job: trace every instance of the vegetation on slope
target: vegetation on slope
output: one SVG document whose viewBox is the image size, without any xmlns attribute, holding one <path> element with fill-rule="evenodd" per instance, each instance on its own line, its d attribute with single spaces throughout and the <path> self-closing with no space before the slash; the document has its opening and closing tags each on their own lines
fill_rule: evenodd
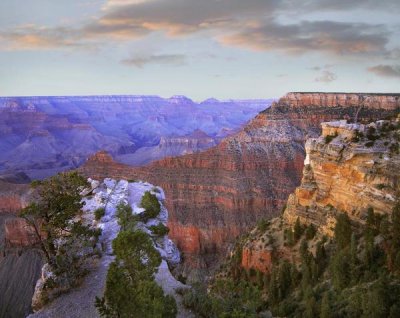
<svg viewBox="0 0 400 318">
<path fill-rule="evenodd" d="M 164 295 L 163 290 L 156 283 L 153 276 L 161 262 L 161 258 L 154 246 L 149 235 L 136 228 L 137 219 L 133 216 L 131 207 L 123 204 L 118 206 L 117 215 L 121 226 L 121 230 L 112 244 L 114 253 L 116 257 L 115 261 L 110 265 L 107 276 L 105 292 L 103 298 L 96 298 L 96 306 L 99 312 L 102 317 L 112 317 L 169 318 L 175 317 L 177 313 L 177 309 L 175 300 L 172 296 Z"/>
<path fill-rule="evenodd" d="M 80 283 L 82 276 L 86 273 L 85 266 L 86 258 L 81 255 L 89 255 L 91 250 L 93 253 L 100 232 L 91 228 L 82 222 L 82 210 L 83 205 L 81 191 L 89 186 L 85 178 L 75 172 L 70 173 L 62 173 L 42 181 L 36 181 L 31 183 L 36 195 L 34 202 L 30 203 L 22 212 L 21 215 L 34 230 L 37 236 L 41 250 L 45 256 L 49 268 L 48 269 L 52 274 L 50 278 L 46 281 L 45 290 L 58 290 L 57 293 L 68 289 Z M 42 293 L 44 298 L 50 297 L 46 293 Z M 42 299 L 44 303 L 48 299 Z"/>
<path fill-rule="evenodd" d="M 274 259 L 271 272 L 263 273 L 254 269 L 246 270 L 240 267 L 242 242 L 239 242 L 235 253 L 211 285 L 209 292 L 199 288 L 186 294 L 184 303 L 204 317 L 261 317 L 263 312 L 270 310 L 274 316 L 295 317 L 393 317 L 400 317 L 400 202 L 393 209 L 391 216 L 377 214 L 370 208 L 364 224 L 352 224 L 346 213 L 338 214 L 333 238 L 328 238 L 310 228 L 296 224 L 293 229 L 281 227 L 279 236 L 289 231 L 296 233 L 296 239 L 289 246 L 287 236 L 284 243 L 291 253 L 291 261 L 286 257 Z M 251 239 L 249 235 L 242 241 Z M 268 224 L 263 229 L 273 226 Z M 258 235 L 262 234 L 258 228 Z M 275 219 L 279 223 L 281 219 Z"/>
</svg>

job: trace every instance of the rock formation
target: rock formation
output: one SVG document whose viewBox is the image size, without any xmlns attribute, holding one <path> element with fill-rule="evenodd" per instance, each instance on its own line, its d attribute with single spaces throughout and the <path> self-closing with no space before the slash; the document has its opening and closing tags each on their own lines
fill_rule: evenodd
<svg viewBox="0 0 400 318">
<path fill-rule="evenodd" d="M 358 124 L 348 124 L 344 121 L 322 123 L 322 135 L 318 138 L 308 139 L 306 143 L 306 156 L 302 182 L 289 197 L 286 208 L 282 216 L 269 221 L 267 231 L 260 231 L 258 227 L 252 231 L 249 238 L 243 243 L 241 250 L 241 266 L 246 269 L 254 268 L 262 272 L 269 272 L 275 259 L 285 258 L 290 261 L 297 257 L 298 246 L 291 247 L 286 244 L 284 231 L 293 228 L 298 219 L 301 224 L 309 226 L 313 225 L 320 235 L 333 236 L 333 231 L 338 213 L 347 213 L 355 226 L 364 224 L 369 208 L 373 208 L 375 213 L 384 214 L 390 214 L 400 196 L 400 120 L 390 122 L 382 120 L 368 125 Z"/>
<path fill-rule="evenodd" d="M 236 237 L 249 229 L 261 218 L 271 218 L 279 214 L 289 195 L 300 183 L 305 155 L 304 142 L 308 137 L 316 137 L 320 134 L 322 122 L 345 118 L 364 122 L 396 114 L 399 110 L 399 95 L 300 93 L 289 93 L 260 114 L 237 134 L 224 140 L 217 146 L 203 152 L 174 158 L 166 158 L 140 169 L 135 169 L 112 162 L 111 158 L 105 154 L 101 153 L 89 159 L 80 170 L 87 175 L 99 178 L 107 176 L 144 179 L 159 185 L 165 190 L 167 199 L 166 203 L 170 213 L 169 226 L 171 230 L 170 235 L 184 254 L 185 263 L 190 270 L 211 267 L 215 262 L 217 257 L 223 257 L 227 247 Z"/>
<path fill-rule="evenodd" d="M 41 278 L 37 282 L 32 302 L 35 313 L 29 316 L 30 318 L 51 317 L 69 317 L 73 318 L 88 317 L 99 317 L 94 301 L 96 296 L 101 297 L 104 291 L 108 267 L 115 257 L 112 250 L 112 242 L 118 234 L 120 227 L 116 213 L 117 207 L 120 203 L 127 204 L 131 207 L 134 214 L 140 214 L 145 210 L 140 207 L 142 197 L 147 190 L 157 197 L 161 206 L 159 215 L 144 222 L 139 221 L 136 227 L 149 235 L 152 239 L 155 247 L 160 254 L 162 261 L 155 276 L 155 280 L 162 288 L 165 294 L 172 295 L 178 302 L 178 317 L 193 317 L 181 304 L 181 296 L 176 293 L 177 288 L 188 288 L 172 276 L 170 268 L 180 262 L 180 252 L 166 234 L 161 236 L 152 233 L 150 227 L 161 223 L 166 224 L 168 219 L 168 212 L 163 204 L 165 197 L 163 190 L 148 183 L 140 182 L 130 182 L 123 180 L 106 179 L 102 181 L 90 180 L 92 187 L 89 195 L 83 198 L 85 204 L 83 210 L 83 219 L 94 226 L 102 229 L 102 234 L 99 241 L 103 247 L 103 253 L 96 259 L 91 262 L 89 273 L 83 280 L 81 285 L 61 295 L 53 295 L 52 302 L 43 306 L 42 299 L 46 280 L 54 274 L 49 271 L 49 265 L 43 266 Z M 99 208 L 105 208 L 105 214 L 101 219 L 96 221 L 93 213 Z"/>
<path fill-rule="evenodd" d="M 361 222 L 365 219 L 368 208 L 373 208 L 376 213 L 386 214 L 391 211 L 399 194 L 400 178 L 400 158 L 399 154 L 400 126 L 399 122 L 379 121 L 368 125 L 356 124 L 350 124 L 342 121 L 322 124 L 322 136 L 316 139 L 309 139 L 306 143 L 307 156 L 301 185 L 290 195 L 284 217 L 291 225 L 299 218 L 302 223 L 313 224 L 326 234 L 331 236 L 336 212 L 338 211 L 347 213 L 355 222 Z"/>
<path fill-rule="evenodd" d="M 81 96 L 61 97 L 0 97 L 0 173 L 23 171 L 33 179 L 48 177 L 58 172 L 78 167 L 91 154 L 102 149 L 109 151 L 114 157 L 128 164 L 141 165 L 168 155 L 179 155 L 205 149 L 215 145 L 221 138 L 234 133 L 247 121 L 271 104 L 271 100 L 231 100 L 227 101 L 209 100 L 202 103 L 197 103 L 182 96 L 177 96 L 167 99 L 155 96 Z M 188 138 L 188 143 L 168 143 L 168 138 Z M 203 131 L 212 140 L 201 140 L 196 134 L 197 129 Z M 137 150 L 142 151 L 135 155 Z"/>
</svg>

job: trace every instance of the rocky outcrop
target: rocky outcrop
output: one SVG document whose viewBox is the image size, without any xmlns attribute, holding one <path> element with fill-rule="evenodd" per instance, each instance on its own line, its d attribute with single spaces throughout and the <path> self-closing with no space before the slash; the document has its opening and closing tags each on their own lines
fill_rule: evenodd
<svg viewBox="0 0 400 318">
<path fill-rule="evenodd" d="M 322 107 L 362 107 L 374 109 L 393 110 L 400 108 L 400 94 L 382 94 L 360 93 L 310 93 L 294 92 L 286 94 L 283 98 L 280 99 L 279 103 L 288 105 L 290 107 L 307 107 L 311 106 Z"/>
<path fill-rule="evenodd" d="M 135 169 L 115 163 L 103 153 L 91 158 L 80 170 L 88 175 L 99 178 L 107 176 L 144 179 L 159 185 L 165 190 L 167 199 L 166 203 L 170 214 L 169 224 L 171 236 L 183 252 L 186 265 L 188 269 L 208 268 L 216 263 L 217 257 L 223 257 L 227 247 L 237 236 L 251 228 L 260 218 L 271 218 L 278 215 L 285 204 L 289 195 L 300 183 L 305 155 L 304 142 L 308 137 L 316 137 L 321 133 L 320 123 L 345 118 L 363 122 L 395 114 L 399 111 L 398 95 L 370 95 L 362 94 L 364 100 L 371 96 L 379 96 L 381 103 L 360 103 L 361 96 L 358 103 L 342 103 L 340 96 L 350 101 L 358 94 L 328 94 L 320 93 L 310 94 L 290 93 L 282 98 L 270 108 L 262 112 L 237 134 L 222 141 L 219 145 L 201 153 L 172 158 L 166 158 L 140 169 Z"/>
<path fill-rule="evenodd" d="M 119 222 L 116 211 L 120 203 L 129 205 L 132 209 L 132 213 L 139 215 L 145 211 L 141 206 L 141 201 L 145 192 L 150 192 L 158 198 L 161 207 L 160 212 L 157 216 L 146 221 L 137 221 L 136 230 L 141 230 L 150 236 L 156 249 L 160 254 L 162 261 L 154 278 L 166 294 L 173 296 L 177 300 L 178 310 L 178 317 L 194 317 L 191 313 L 182 306 L 182 297 L 175 290 L 189 287 L 173 278 L 170 269 L 178 264 L 181 259 L 179 251 L 166 234 L 159 235 L 152 232 L 151 227 L 161 223 L 165 225 L 168 219 L 168 212 L 163 204 L 165 197 L 163 190 L 148 183 L 140 182 L 130 182 L 123 180 L 106 179 L 102 181 L 90 180 L 91 186 L 90 194 L 83 198 L 84 205 L 83 210 L 83 219 L 88 223 L 103 230 L 99 242 L 103 249 L 99 259 L 95 259 L 88 265 L 89 273 L 83 280 L 82 284 L 76 288 L 61 293 L 46 289 L 46 280 L 55 275 L 47 264 L 43 266 L 41 277 L 37 282 L 32 302 L 32 306 L 35 312 L 29 318 L 66 317 L 76 318 L 85 317 L 100 317 L 95 306 L 95 297 L 102 297 L 106 283 L 107 273 L 110 264 L 115 258 L 112 247 L 112 242 L 117 236 L 120 230 Z M 99 220 L 95 220 L 94 212 L 99 208 L 105 208 L 105 215 Z M 44 305 L 43 298 L 46 293 L 52 302 Z"/>
<path fill-rule="evenodd" d="M 399 197 L 400 189 L 400 120 L 394 121 L 381 121 L 366 125 L 360 124 L 349 124 L 345 121 L 322 123 L 322 135 L 318 138 L 308 139 L 306 143 L 306 156 L 302 182 L 289 197 L 286 208 L 282 216 L 276 218 L 265 224 L 263 230 L 258 227 L 253 229 L 240 248 L 241 254 L 241 266 L 248 270 L 252 268 L 264 272 L 270 272 L 275 260 L 286 259 L 290 261 L 299 261 L 299 242 L 292 244 L 288 243 L 287 231 L 292 230 L 297 220 L 304 226 L 313 225 L 320 240 L 323 235 L 332 236 L 338 213 L 344 213 L 348 214 L 354 225 L 359 226 L 365 222 L 368 209 L 373 208 L 375 213 L 384 214 L 390 214 Z M 312 248 L 313 241 L 309 244 Z"/>
<path fill-rule="evenodd" d="M 287 208 L 284 214 L 285 219 L 292 225 L 298 217 L 302 223 L 314 225 L 327 235 L 332 235 L 335 217 L 337 212 L 345 212 L 356 222 L 360 223 L 365 219 L 368 208 L 373 208 L 376 213 L 385 214 L 390 213 L 396 201 L 400 187 L 400 158 L 399 154 L 400 122 L 380 121 L 368 125 L 356 124 L 349 124 L 342 122 L 323 123 L 322 128 L 322 136 L 316 139 L 309 139 L 306 144 L 307 155 L 301 184 L 289 198 Z"/>
</svg>

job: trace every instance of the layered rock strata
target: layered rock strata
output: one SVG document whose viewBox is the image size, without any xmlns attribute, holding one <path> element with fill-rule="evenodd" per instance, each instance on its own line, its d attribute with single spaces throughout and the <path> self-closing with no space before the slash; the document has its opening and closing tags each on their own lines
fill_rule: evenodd
<svg viewBox="0 0 400 318">
<path fill-rule="evenodd" d="M 375 213 L 384 214 L 390 214 L 394 206 L 399 199 L 400 189 L 400 120 L 394 121 L 381 121 L 366 125 L 349 124 L 344 121 L 322 123 L 322 135 L 318 138 L 308 139 L 306 143 L 306 156 L 302 182 L 289 197 L 286 208 L 282 216 L 269 221 L 266 231 L 262 231 L 258 228 L 254 229 L 241 247 L 241 266 L 246 269 L 254 268 L 262 272 L 268 272 L 271 268 L 275 259 L 285 258 L 290 261 L 299 256 L 299 242 L 293 246 L 286 245 L 284 230 L 292 229 L 297 220 L 308 226 L 312 224 L 316 228 L 320 239 L 323 235 L 332 236 L 338 213 L 347 213 L 355 226 L 365 223 L 367 213 L 369 208 L 373 208 Z"/>
<path fill-rule="evenodd" d="M 332 229 L 337 211 L 344 212 L 357 222 L 361 222 L 365 219 L 368 208 L 373 208 L 376 213 L 385 214 L 390 213 L 399 194 L 400 176 L 400 159 L 399 152 L 400 130 L 400 122 L 379 121 L 368 125 L 356 124 L 348 124 L 344 122 L 323 123 L 322 128 L 322 136 L 316 139 L 309 139 L 306 143 L 307 156 L 301 185 L 290 195 L 284 217 L 292 225 L 298 217 L 303 223 L 316 225 L 326 235 L 333 235 Z"/>
<path fill-rule="evenodd" d="M 279 214 L 289 195 L 300 183 L 305 155 L 304 142 L 308 137 L 316 137 L 321 133 L 320 123 L 340 119 L 365 122 L 387 116 L 392 116 L 399 112 L 399 95 L 300 93 L 289 93 L 260 114 L 237 134 L 222 141 L 219 145 L 201 153 L 172 158 L 166 158 L 140 169 L 135 169 L 114 163 L 104 152 L 88 160 L 80 170 L 87 175 L 99 178 L 107 176 L 144 179 L 159 185 L 165 190 L 167 199 L 166 203 L 170 214 L 169 224 L 171 237 L 182 251 L 188 269 L 210 268 L 219 256 L 223 256 L 230 243 L 254 225 L 260 218 L 271 218 Z"/>
</svg>

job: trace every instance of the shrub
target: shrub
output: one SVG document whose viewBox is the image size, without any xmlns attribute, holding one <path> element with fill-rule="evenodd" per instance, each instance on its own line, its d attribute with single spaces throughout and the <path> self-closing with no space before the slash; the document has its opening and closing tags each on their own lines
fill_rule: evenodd
<svg viewBox="0 0 400 318">
<path fill-rule="evenodd" d="M 154 235 L 161 236 L 167 235 L 169 232 L 169 228 L 162 223 L 157 224 L 159 225 L 152 226 L 148 228 L 152 231 L 152 232 Z"/>
<path fill-rule="evenodd" d="M 358 131 L 359 130 L 355 130 L 355 135 L 352 139 L 351 141 L 354 142 L 358 142 L 364 137 L 363 133 Z"/>
<path fill-rule="evenodd" d="M 314 225 L 312 224 L 309 226 L 308 226 L 305 232 L 306 239 L 309 240 L 313 239 L 316 233 L 316 229 Z"/>
<path fill-rule="evenodd" d="M 261 219 L 257 224 L 257 229 L 262 232 L 264 232 L 268 229 L 269 223 L 270 222 L 264 219 Z"/>
<path fill-rule="evenodd" d="M 133 231 L 135 228 L 137 220 L 137 216 L 133 215 L 132 209 L 129 205 L 121 203 L 117 206 L 116 216 L 117 214 L 118 219 L 118 223 L 121 227 L 122 232 L 123 231 L 129 231 L 127 230 Z"/>
<path fill-rule="evenodd" d="M 94 211 L 95 218 L 98 222 L 105 214 L 105 208 L 103 207 L 101 207 L 99 208 Z"/>
<path fill-rule="evenodd" d="M 391 153 L 395 153 L 398 154 L 399 152 L 399 144 L 397 143 L 392 143 L 389 148 L 389 149 Z"/>
<path fill-rule="evenodd" d="M 142 215 L 145 221 L 149 220 L 149 219 L 157 217 L 160 212 L 161 208 L 160 204 L 156 196 L 148 191 L 146 191 L 142 198 L 141 202 L 141 206 L 145 209 L 145 211 Z"/>
<path fill-rule="evenodd" d="M 365 145 L 365 146 L 369 148 L 373 146 L 374 146 L 374 141 L 368 141 L 370 142 L 366 142 Z"/>
<path fill-rule="evenodd" d="M 336 131 L 335 134 L 331 135 L 329 135 L 325 136 L 325 144 L 329 144 L 332 140 L 338 136 L 338 134 Z"/>
</svg>

